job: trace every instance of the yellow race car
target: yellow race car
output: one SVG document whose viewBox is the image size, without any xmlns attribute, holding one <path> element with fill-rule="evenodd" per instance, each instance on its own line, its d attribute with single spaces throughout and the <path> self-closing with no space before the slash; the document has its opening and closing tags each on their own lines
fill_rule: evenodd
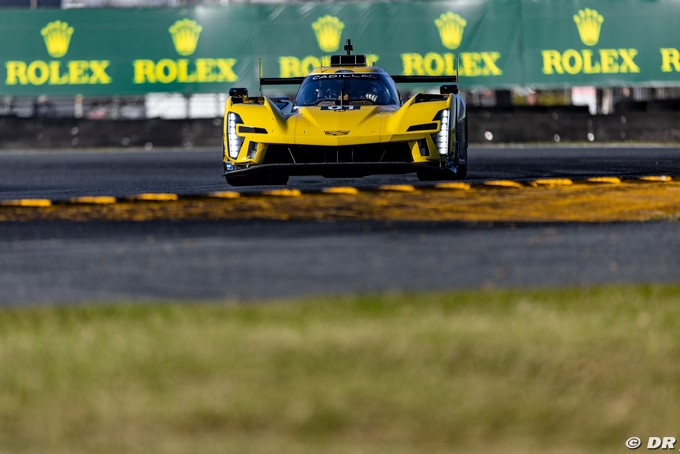
<svg viewBox="0 0 680 454">
<path fill-rule="evenodd" d="M 345 55 L 331 56 L 330 66 L 317 68 L 304 78 L 260 78 L 260 85 L 300 84 L 295 100 L 263 96 L 250 97 L 246 88 L 231 88 L 226 102 L 223 127 L 224 175 L 228 183 L 237 186 L 271 184 L 286 184 L 291 175 L 320 175 L 326 177 L 361 177 L 372 174 L 391 174 L 416 173 L 420 180 L 435 180 L 464 178 L 467 171 L 467 118 L 465 101 L 458 91 L 456 76 L 391 76 L 380 67 L 367 65 L 365 55 L 352 55 L 352 45 L 348 39 Z M 425 83 L 442 83 L 438 94 L 419 93 L 402 103 L 396 83 Z"/>
</svg>

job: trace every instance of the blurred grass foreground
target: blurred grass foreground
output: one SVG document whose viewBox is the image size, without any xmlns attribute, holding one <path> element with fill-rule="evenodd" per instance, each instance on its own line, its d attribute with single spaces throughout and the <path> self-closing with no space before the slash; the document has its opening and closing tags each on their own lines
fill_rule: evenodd
<svg viewBox="0 0 680 454">
<path fill-rule="evenodd" d="M 7 309 L 0 312 L 0 453 L 74 453 L 351 452 L 355 453 L 462 452 L 624 452 L 627 437 L 680 436 L 677 423 L 680 419 L 680 344 L 676 321 L 680 318 L 680 285 L 604 287 L 589 289 L 521 291 L 486 290 L 466 293 L 369 296 L 269 303 L 258 305 L 125 304 Z"/>
</svg>

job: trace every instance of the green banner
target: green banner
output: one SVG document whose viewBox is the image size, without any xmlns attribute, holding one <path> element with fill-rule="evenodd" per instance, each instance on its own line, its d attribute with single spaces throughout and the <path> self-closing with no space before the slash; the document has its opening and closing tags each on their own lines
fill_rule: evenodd
<svg viewBox="0 0 680 454">
<path fill-rule="evenodd" d="M 680 71 L 680 28 L 674 22 L 680 15 L 680 3 L 675 0 L 602 0 L 586 2 L 579 0 L 463 0 L 425 2 L 302 4 L 144 9 L 14 10 L 4 10 L 0 16 L 0 95 L 34 95 L 45 94 L 122 95 L 158 92 L 199 93 L 225 92 L 231 86 L 244 86 L 256 92 L 260 70 L 268 77 L 305 76 L 312 68 L 329 63 L 331 53 L 342 53 L 345 40 L 351 37 L 357 53 L 366 53 L 370 62 L 381 66 L 391 73 L 410 75 L 460 75 L 464 88 L 498 88 L 524 85 L 548 87 L 586 85 L 677 84 Z"/>
<path fill-rule="evenodd" d="M 0 92 L 7 94 L 136 94 L 152 92 L 221 92 L 245 76 L 249 59 L 252 68 L 255 28 L 228 24 L 258 23 L 258 11 L 252 8 L 238 7 L 215 9 L 198 7 L 190 9 L 120 9 L 4 11 L 0 17 L 0 29 L 4 38 L 0 44 Z"/>
<path fill-rule="evenodd" d="M 265 62 L 265 74 L 283 77 L 305 76 L 313 67 L 329 63 L 329 54 L 343 52 L 344 39 L 351 38 L 358 52 L 366 53 L 369 61 L 381 66 L 391 73 L 409 75 L 454 75 L 458 61 L 460 76 L 466 78 L 468 85 L 487 86 L 517 85 L 521 83 L 520 29 L 516 26 L 519 18 L 519 5 L 516 0 L 474 1 L 463 2 L 359 3 L 343 3 L 328 7 L 324 5 L 273 7 L 263 7 L 260 54 Z"/>
<path fill-rule="evenodd" d="M 571 0 L 551 1 L 523 0 L 523 41 L 522 50 L 526 72 L 525 84 L 537 86 L 568 86 L 581 85 L 614 86 L 641 84 L 678 84 L 680 72 L 680 29 L 677 25 L 677 20 L 680 16 L 680 3 L 676 0 L 605 0 L 593 1 Z"/>
</svg>

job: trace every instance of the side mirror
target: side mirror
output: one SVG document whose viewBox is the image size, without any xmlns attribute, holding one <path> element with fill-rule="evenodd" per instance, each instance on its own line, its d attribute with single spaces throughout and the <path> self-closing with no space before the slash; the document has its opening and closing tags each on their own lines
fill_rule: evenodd
<svg viewBox="0 0 680 454">
<path fill-rule="evenodd" d="M 231 88 L 229 91 L 229 96 L 237 98 L 244 98 L 248 97 L 248 92 L 247 88 Z"/>
<path fill-rule="evenodd" d="M 446 85 L 441 85 L 440 88 L 440 94 L 458 94 L 459 90 L 457 84 L 448 84 Z"/>
</svg>

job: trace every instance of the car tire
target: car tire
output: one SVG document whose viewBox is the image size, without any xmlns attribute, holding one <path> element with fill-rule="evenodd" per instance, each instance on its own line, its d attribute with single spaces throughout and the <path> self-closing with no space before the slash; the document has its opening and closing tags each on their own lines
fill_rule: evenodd
<svg viewBox="0 0 680 454">
<path fill-rule="evenodd" d="M 456 166 L 456 170 L 455 179 L 465 179 L 467 175 L 467 171 L 468 167 L 466 162 L 465 164 L 460 164 Z"/>
<path fill-rule="evenodd" d="M 468 168 L 467 164 L 468 132 L 468 122 L 466 116 L 462 130 L 457 127 L 457 135 L 461 140 L 457 144 L 455 163 L 455 179 L 462 179 L 466 178 Z M 458 163 L 462 158 L 465 163 Z"/>
<path fill-rule="evenodd" d="M 455 174 L 451 171 L 447 171 L 440 169 L 434 173 L 432 170 L 428 171 L 424 170 L 415 172 L 419 181 L 447 181 L 452 180 L 456 178 Z"/>
<path fill-rule="evenodd" d="M 247 186 L 270 185 L 286 185 L 289 178 L 287 175 L 259 175 L 255 176 L 247 175 L 240 175 L 236 176 L 225 176 L 227 183 L 233 186 Z"/>
</svg>

